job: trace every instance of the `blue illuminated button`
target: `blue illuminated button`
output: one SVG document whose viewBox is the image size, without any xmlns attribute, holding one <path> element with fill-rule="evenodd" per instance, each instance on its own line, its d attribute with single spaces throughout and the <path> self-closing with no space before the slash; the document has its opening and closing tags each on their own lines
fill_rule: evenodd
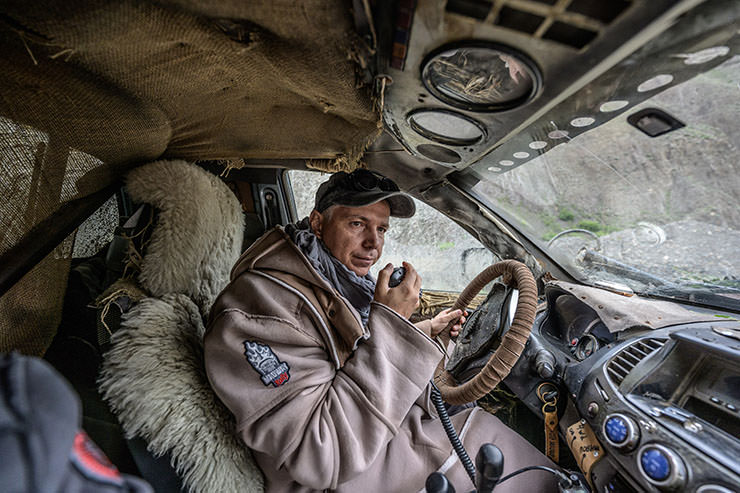
<svg viewBox="0 0 740 493">
<path fill-rule="evenodd" d="M 608 438 L 615 444 L 619 444 L 625 441 L 628 435 L 628 426 L 626 420 L 620 416 L 613 416 L 608 418 L 605 425 L 605 432 Z"/>
<path fill-rule="evenodd" d="M 662 481 L 668 478 L 671 472 L 671 468 L 669 460 L 665 453 L 663 451 L 653 448 L 647 448 L 642 453 L 640 458 L 642 467 L 646 475 L 651 479 L 655 481 Z"/>
</svg>

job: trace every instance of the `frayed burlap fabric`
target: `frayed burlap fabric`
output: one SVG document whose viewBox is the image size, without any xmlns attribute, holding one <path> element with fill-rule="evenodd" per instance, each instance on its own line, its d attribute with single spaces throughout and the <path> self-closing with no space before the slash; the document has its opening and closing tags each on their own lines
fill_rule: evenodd
<svg viewBox="0 0 740 493">
<path fill-rule="evenodd" d="M 295 159 L 354 164 L 378 131 L 379 116 L 373 108 L 370 90 L 359 82 L 353 55 L 357 42 L 349 2 L 337 0 L 176 1 L 144 2 L 124 0 L 114 2 L 49 0 L 7 0 L 0 7 L 0 167 L 0 256 L 16 245 L 33 226 L 56 213 L 68 200 L 89 198 L 138 165 L 162 158 L 195 160 L 222 159 Z M 73 237 L 66 242 L 0 300 L 0 349 L 42 355 L 59 324 Z"/>
</svg>

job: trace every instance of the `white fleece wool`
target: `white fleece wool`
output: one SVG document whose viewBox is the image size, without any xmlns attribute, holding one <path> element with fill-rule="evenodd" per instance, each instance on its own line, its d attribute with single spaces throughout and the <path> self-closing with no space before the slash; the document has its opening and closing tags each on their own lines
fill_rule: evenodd
<svg viewBox="0 0 740 493">
<path fill-rule="evenodd" d="M 185 161 L 159 161 L 137 168 L 127 178 L 127 189 L 135 201 L 149 203 L 159 209 L 159 217 L 143 260 L 138 282 L 153 295 L 142 300 L 124 316 L 121 328 L 112 337 L 112 348 L 105 356 L 98 387 L 129 437 L 143 436 L 154 455 L 161 455 L 169 451 L 174 465 L 189 492 L 263 492 L 263 476 L 246 447 L 236 435 L 234 419 L 212 390 L 206 376 L 203 359 L 203 321 L 217 295 L 227 284 L 231 268 L 239 257 L 243 232 L 243 219 L 238 201 L 225 184 L 215 176 Z"/>
<path fill-rule="evenodd" d="M 126 182 L 127 190 L 135 202 L 149 203 L 159 210 L 158 221 L 146 250 L 138 279 L 140 285 L 154 296 L 158 297 L 170 293 L 182 293 L 188 295 L 200 308 L 202 314 L 206 314 L 218 294 L 228 282 L 230 270 L 239 256 L 244 226 L 241 207 L 235 196 L 219 178 L 191 163 L 176 161 L 156 161 L 140 167 L 129 173 Z"/>
<path fill-rule="evenodd" d="M 246 447 L 234 433 L 235 425 L 233 416 L 212 391 L 204 370 L 202 341 L 205 329 L 198 308 L 188 297 L 181 294 L 168 294 L 159 299 L 145 297 L 126 316 L 121 328 L 112 336 L 113 347 L 106 355 L 99 381 L 100 390 L 129 437 L 140 436 L 147 440 L 149 450 L 158 456 L 170 450 L 174 465 L 186 488 L 192 492 L 263 492 L 263 476 Z"/>
</svg>

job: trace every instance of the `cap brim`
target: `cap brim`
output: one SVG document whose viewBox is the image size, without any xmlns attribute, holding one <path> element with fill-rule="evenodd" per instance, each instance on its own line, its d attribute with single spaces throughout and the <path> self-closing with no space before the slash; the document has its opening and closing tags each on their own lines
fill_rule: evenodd
<svg viewBox="0 0 740 493">
<path fill-rule="evenodd" d="M 384 191 L 370 191 L 366 192 L 355 192 L 349 193 L 332 201 L 333 204 L 351 207 L 360 207 L 374 204 L 383 200 L 388 202 L 390 209 L 390 215 L 394 217 L 409 218 L 413 216 L 416 210 L 414 202 L 411 197 L 400 191 L 394 191 L 390 192 Z"/>
</svg>

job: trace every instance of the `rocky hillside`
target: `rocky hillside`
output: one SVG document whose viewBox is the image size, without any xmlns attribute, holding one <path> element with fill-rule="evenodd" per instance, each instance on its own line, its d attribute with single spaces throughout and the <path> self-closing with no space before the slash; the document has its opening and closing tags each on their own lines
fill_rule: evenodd
<svg viewBox="0 0 740 493">
<path fill-rule="evenodd" d="M 710 72 L 669 89 L 609 122 L 584 134 L 509 172 L 493 176 L 477 185 L 478 190 L 518 219 L 532 236 L 546 242 L 563 230 L 585 229 L 598 235 L 611 256 L 631 265 L 675 279 L 738 283 L 740 274 L 740 120 L 740 55 Z M 627 123 L 627 116 L 647 107 L 662 109 L 684 123 L 685 127 L 651 139 Z M 563 249 L 568 244 L 590 242 L 582 239 L 556 240 L 552 247 Z M 642 241 L 634 239 L 645 235 L 645 223 L 655 231 Z"/>
</svg>

